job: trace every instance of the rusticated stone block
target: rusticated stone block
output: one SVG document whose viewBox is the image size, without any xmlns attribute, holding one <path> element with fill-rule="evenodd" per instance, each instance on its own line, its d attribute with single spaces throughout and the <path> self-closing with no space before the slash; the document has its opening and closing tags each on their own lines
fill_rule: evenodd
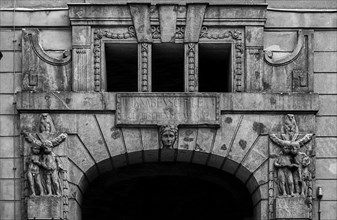
<svg viewBox="0 0 337 220">
<path fill-rule="evenodd" d="M 36 197 L 30 197 L 27 202 L 28 219 L 58 219 L 62 219 L 63 217 L 62 208 L 63 204 L 62 201 L 62 197 L 48 196 L 40 196 Z"/>
<path fill-rule="evenodd" d="M 309 219 L 309 209 L 306 203 L 305 202 L 305 198 L 303 197 L 279 197 L 275 199 L 275 219 L 279 220 L 292 219 L 299 219 L 304 220 Z"/>
</svg>

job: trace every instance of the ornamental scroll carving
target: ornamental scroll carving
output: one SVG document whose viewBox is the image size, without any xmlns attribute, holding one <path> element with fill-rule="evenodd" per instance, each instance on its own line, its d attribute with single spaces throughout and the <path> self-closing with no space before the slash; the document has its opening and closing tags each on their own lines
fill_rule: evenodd
<svg viewBox="0 0 337 220">
<path fill-rule="evenodd" d="M 274 166 L 275 179 L 278 197 L 304 197 L 305 201 L 309 208 L 309 210 L 312 210 L 312 180 L 314 175 L 312 169 L 312 159 L 309 154 L 311 151 L 307 149 L 304 153 L 303 147 L 312 140 L 313 134 L 300 135 L 294 114 L 287 114 L 284 119 L 283 131 L 284 133 L 279 135 L 271 134 L 269 136 L 272 142 L 282 149 L 276 157 L 273 164 Z"/>
<path fill-rule="evenodd" d="M 225 30 L 224 32 L 218 33 L 210 33 L 207 26 L 202 26 L 199 38 L 201 39 L 216 40 L 229 39 L 234 41 L 234 57 L 233 55 L 234 61 L 234 80 L 233 87 L 234 91 L 239 92 L 245 91 L 244 90 L 244 53 L 243 34 L 241 30 Z"/>
</svg>

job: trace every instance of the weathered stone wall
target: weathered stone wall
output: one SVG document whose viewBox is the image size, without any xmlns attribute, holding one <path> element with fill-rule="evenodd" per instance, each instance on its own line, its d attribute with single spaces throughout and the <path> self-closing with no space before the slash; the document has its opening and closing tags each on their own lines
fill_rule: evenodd
<svg viewBox="0 0 337 220">
<path fill-rule="evenodd" d="M 336 24 L 332 24 L 328 22 L 319 21 L 319 19 L 306 20 L 306 22 L 298 17 L 305 17 L 304 14 L 294 17 L 295 13 L 277 12 L 269 11 L 268 16 L 267 27 L 265 30 L 265 48 L 271 48 L 277 55 L 282 56 L 292 52 L 297 42 L 297 35 L 296 30 L 299 28 L 314 28 L 314 92 L 319 93 L 320 109 L 316 117 L 316 186 L 323 186 L 324 193 L 321 204 L 322 213 L 320 219 L 336 219 L 337 217 L 337 160 L 337 62 L 337 37 Z M 317 13 L 318 14 L 312 14 L 315 18 L 332 15 L 329 12 L 324 15 Z M 314 216 L 317 220 L 317 202 L 315 206 Z M 285 19 L 290 16 L 294 19 Z M 285 30 L 279 28 L 287 28 Z"/>
<path fill-rule="evenodd" d="M 23 176 L 19 135 L 19 120 L 15 105 L 16 99 L 15 93 L 21 90 L 21 29 L 28 27 L 38 27 L 41 32 L 42 46 L 51 56 L 60 57 L 63 51 L 71 49 L 71 30 L 69 26 L 68 10 L 64 9 L 56 10 L 16 10 L 15 15 L 11 9 L 0 9 L 0 50 L 4 56 L 0 62 L 0 220 L 21 219 L 22 213 L 21 201 L 23 197 L 22 192 L 22 180 Z M 275 45 L 272 50 L 280 55 L 291 52 L 294 48 L 297 40 L 296 31 L 300 28 L 309 28 L 314 30 L 314 92 L 319 93 L 320 109 L 316 118 L 316 170 L 317 186 L 322 186 L 324 194 L 321 204 L 322 214 L 321 219 L 328 220 L 337 219 L 337 198 L 336 194 L 337 176 L 337 89 L 337 44 L 336 39 L 337 33 L 335 19 L 326 19 L 326 17 L 336 16 L 336 12 L 322 13 L 285 13 L 277 11 L 268 11 L 267 18 L 267 25 L 265 29 L 265 48 Z M 329 9 L 336 8 L 336 1 L 330 0 L 316 2 L 307 0 L 305 4 L 301 1 L 292 1 L 291 4 L 281 3 L 283 1 L 267 1 L 271 7 L 298 8 L 325 8 Z M 16 7 L 66 7 L 67 1 L 32 1 L 16 0 Z M 11 8 L 15 5 L 13 0 L 5 0 L 0 2 L 0 8 Z M 314 210 L 314 219 L 317 219 L 317 210 Z M 86 2 L 81 0 L 72 2 Z M 289 15 L 294 16 L 289 20 Z M 316 202 L 313 208 L 317 208 Z"/>
</svg>

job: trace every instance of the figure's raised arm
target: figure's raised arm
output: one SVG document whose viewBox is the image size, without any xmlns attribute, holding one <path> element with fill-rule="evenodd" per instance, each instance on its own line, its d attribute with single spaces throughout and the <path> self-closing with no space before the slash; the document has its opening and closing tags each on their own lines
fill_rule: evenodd
<svg viewBox="0 0 337 220">
<path fill-rule="evenodd" d="M 32 143 L 38 146 L 42 146 L 42 142 L 35 137 L 30 133 L 23 131 L 22 133 L 27 141 L 27 142 Z"/>
<path fill-rule="evenodd" d="M 303 146 L 311 140 L 314 135 L 315 134 L 306 134 L 303 138 L 299 139 L 298 142 L 301 148 Z"/>
<path fill-rule="evenodd" d="M 287 145 L 289 145 L 289 141 L 286 141 L 279 138 L 274 134 L 269 134 L 269 136 L 273 143 L 277 144 L 278 146 L 283 147 Z"/>
<path fill-rule="evenodd" d="M 67 134 L 65 133 L 61 133 L 60 135 L 55 138 L 51 140 L 53 147 L 57 146 L 61 143 L 67 138 Z"/>
</svg>

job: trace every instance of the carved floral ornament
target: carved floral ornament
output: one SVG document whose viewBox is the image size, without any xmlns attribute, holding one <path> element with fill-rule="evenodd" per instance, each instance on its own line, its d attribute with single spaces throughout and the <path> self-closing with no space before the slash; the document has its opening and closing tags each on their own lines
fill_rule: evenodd
<svg viewBox="0 0 337 220">
<path fill-rule="evenodd" d="M 272 142 L 282 149 L 276 157 L 274 161 L 274 171 L 276 178 L 275 180 L 278 192 L 278 196 L 283 197 L 305 197 L 312 216 L 312 193 L 313 189 L 312 183 L 314 174 L 311 166 L 313 166 L 312 159 L 308 153 L 306 153 L 311 151 L 303 152 L 303 147 L 312 140 L 313 134 L 300 135 L 295 117 L 293 114 L 288 114 L 284 117 L 283 134 L 277 135 L 272 133 L 269 136 Z M 269 178 L 273 179 L 274 175 Z M 272 184 L 271 186 L 273 190 Z"/>
</svg>

